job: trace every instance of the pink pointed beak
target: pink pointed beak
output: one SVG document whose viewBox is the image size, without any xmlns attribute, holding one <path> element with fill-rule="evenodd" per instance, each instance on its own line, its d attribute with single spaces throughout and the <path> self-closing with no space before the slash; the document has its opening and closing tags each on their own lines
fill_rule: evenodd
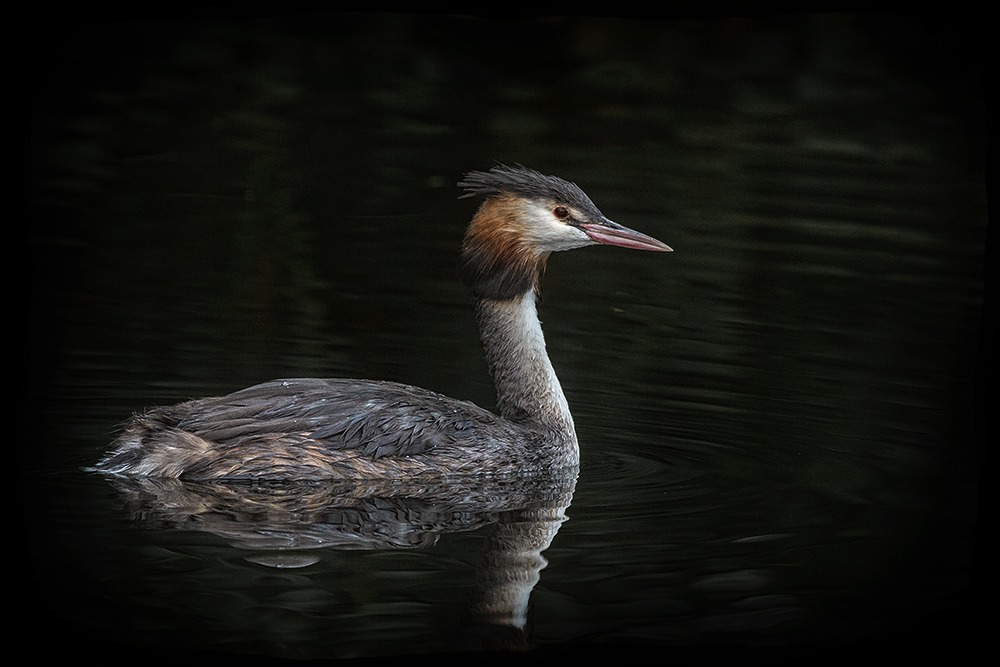
<svg viewBox="0 0 1000 667">
<path fill-rule="evenodd" d="M 670 247 L 656 239 L 613 222 L 606 219 L 601 223 L 582 223 L 578 225 L 595 243 L 618 246 L 634 249 L 658 251 L 673 251 Z"/>
</svg>

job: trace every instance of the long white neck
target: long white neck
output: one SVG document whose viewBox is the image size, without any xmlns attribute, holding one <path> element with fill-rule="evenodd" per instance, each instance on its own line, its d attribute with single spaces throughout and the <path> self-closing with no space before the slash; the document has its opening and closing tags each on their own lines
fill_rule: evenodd
<svg viewBox="0 0 1000 667">
<path fill-rule="evenodd" d="M 514 299 L 506 300 L 474 299 L 476 312 L 491 374 L 498 392 L 498 408 L 505 419 L 527 426 L 539 426 L 551 430 L 576 442 L 575 428 L 566 399 L 546 351 L 544 339 L 536 308 L 536 295 L 533 289 Z"/>
</svg>

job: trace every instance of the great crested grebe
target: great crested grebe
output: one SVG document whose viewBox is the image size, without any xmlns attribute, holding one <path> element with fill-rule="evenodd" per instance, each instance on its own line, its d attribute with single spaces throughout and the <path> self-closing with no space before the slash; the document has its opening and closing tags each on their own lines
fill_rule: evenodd
<svg viewBox="0 0 1000 667">
<path fill-rule="evenodd" d="M 657 251 L 672 250 L 662 242 L 608 220 L 576 184 L 519 166 L 496 166 L 488 172 L 471 171 L 459 185 L 467 191 L 462 197 L 487 196 L 469 225 L 463 242 L 459 275 L 470 291 L 491 374 L 497 388 L 500 417 L 467 401 L 458 401 L 424 389 L 391 382 L 344 379 L 292 379 L 271 381 L 221 397 L 205 398 L 153 409 L 134 418 L 94 470 L 120 476 L 216 480 L 406 479 L 471 474 L 522 475 L 578 466 L 579 450 L 572 415 L 546 351 L 535 303 L 549 253 L 598 244 Z"/>
</svg>

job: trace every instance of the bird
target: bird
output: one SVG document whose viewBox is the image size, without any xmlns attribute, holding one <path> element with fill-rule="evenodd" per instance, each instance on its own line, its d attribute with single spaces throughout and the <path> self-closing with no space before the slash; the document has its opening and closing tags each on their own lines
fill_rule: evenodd
<svg viewBox="0 0 1000 667">
<path fill-rule="evenodd" d="M 470 475 L 525 476 L 579 468 L 580 453 L 573 417 L 547 352 L 536 306 L 549 254 L 598 244 L 653 251 L 671 251 L 663 242 L 609 220 L 577 184 L 521 166 L 496 165 L 486 171 L 469 171 L 457 185 L 465 191 L 460 197 L 485 197 L 465 232 L 457 273 L 470 293 L 490 374 L 497 389 L 497 414 L 466 401 L 449 398 L 432 391 L 395 382 L 358 379 L 286 379 L 270 381 L 220 397 L 200 398 L 135 414 L 112 444 L 111 451 L 90 470 L 125 478 L 165 478 L 194 481 L 227 481 L 412 480 Z"/>
</svg>

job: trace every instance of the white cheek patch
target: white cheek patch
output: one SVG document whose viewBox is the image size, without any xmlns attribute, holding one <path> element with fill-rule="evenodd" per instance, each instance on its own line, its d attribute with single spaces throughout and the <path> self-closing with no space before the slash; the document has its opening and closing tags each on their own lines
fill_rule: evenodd
<svg viewBox="0 0 1000 667">
<path fill-rule="evenodd" d="M 534 202 L 525 202 L 523 206 L 524 234 L 532 245 L 541 253 L 563 251 L 591 245 L 595 243 L 585 232 L 558 219 L 553 214 L 554 204 L 547 206 Z"/>
</svg>

